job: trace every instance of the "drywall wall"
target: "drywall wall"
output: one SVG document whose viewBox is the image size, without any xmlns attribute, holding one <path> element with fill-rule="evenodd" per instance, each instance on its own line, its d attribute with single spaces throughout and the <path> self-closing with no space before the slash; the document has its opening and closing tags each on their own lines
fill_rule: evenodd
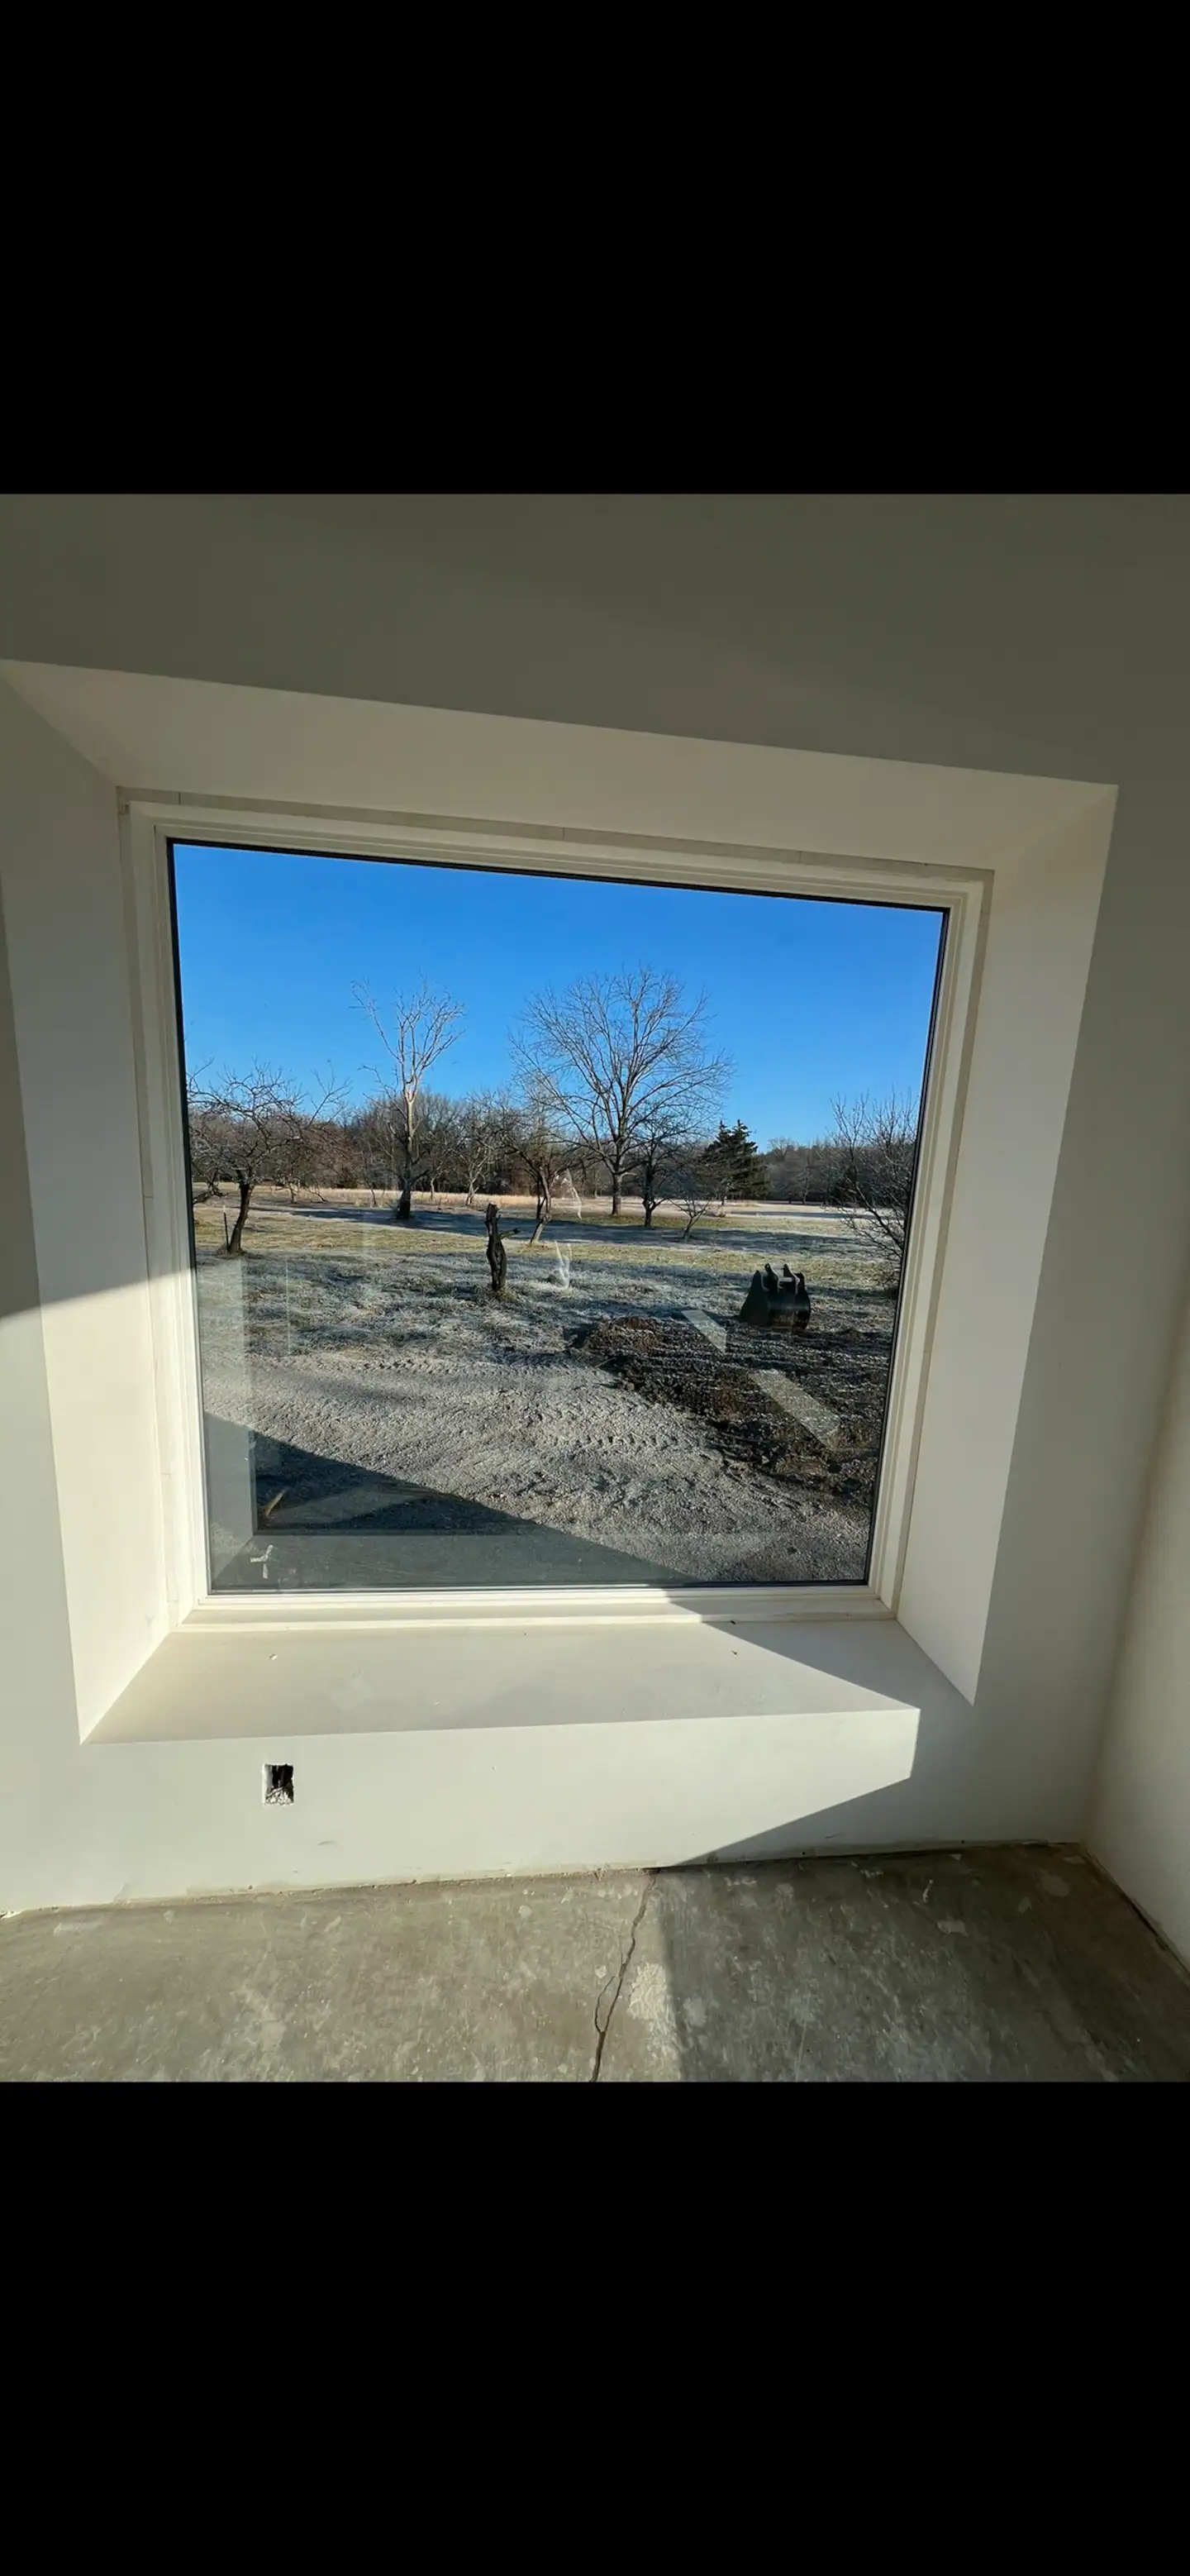
<svg viewBox="0 0 1190 2576">
<path fill-rule="evenodd" d="M 4 663 L 4 676 L 115 784 L 134 777 L 151 790 L 228 795 L 304 801 L 325 816 L 355 788 L 364 807 L 450 813 L 530 826 L 535 856 L 556 845 L 575 854 L 581 832 L 614 834 L 625 865 L 637 863 L 633 832 L 656 829 L 668 840 L 702 829 L 763 851 L 774 838 L 874 863 L 981 866 L 992 881 L 986 955 L 935 1340 L 900 1614 L 913 1637 L 970 1698 L 979 1680 L 1020 1397 L 1115 801 L 1104 786 L 629 733 L 51 666 Z M 270 820 L 253 805 L 254 824 L 283 838 L 293 818 L 283 809 Z"/>
<path fill-rule="evenodd" d="M 989 867 L 1028 849 L 1103 799 L 1104 785 L 725 742 L 262 689 L 0 660 L 0 674 L 103 775 L 129 791 L 243 799 L 268 805 L 283 780 L 286 802 L 319 810 L 478 817 L 532 828 L 795 848 L 910 865 Z"/>
<path fill-rule="evenodd" d="M 677 1859 L 708 1850 L 928 1841 L 1028 1828 L 1035 1764 L 995 1765 L 999 1710 L 983 1701 L 973 1713 L 906 1633 L 885 1621 L 638 1630 L 608 1621 L 595 1633 L 537 1632 L 511 1619 L 461 1635 L 432 1627 L 314 1639 L 296 1616 L 282 1635 L 193 1633 L 166 1639 L 97 1725 L 94 1691 L 76 1688 L 72 1749 L 57 1735 L 26 1802 L 9 1803 L 0 1840 L 0 1888 L 10 1902 L 85 1901 L 256 1881 L 277 1869 L 288 1884 L 423 1872 Z M 129 1061 L 128 965 L 107 787 L 38 717 L 10 720 L 7 769 L 15 830 L 4 845 L 26 951 L 14 950 L 17 1037 L 37 1111 L 28 1118 L 34 1226 L 45 1234 L 43 1341 L 76 1361 L 49 1377 L 51 1437 L 73 1476 L 75 1544 L 92 1528 L 92 1583 L 68 1579 L 66 1609 L 81 1629 L 80 1686 L 96 1651 L 154 1643 L 154 1622 L 127 1628 L 141 1596 L 126 1552 L 110 1585 L 108 1501 L 122 1552 L 144 1528 L 154 1486 L 126 1422 L 128 1379 L 108 1365 L 83 1384 L 91 1307 L 135 1358 L 150 1297 L 135 1210 L 138 1139 Z M 797 839 L 824 771 L 835 831 L 872 849 L 899 848 L 916 800 L 923 838 L 986 851 L 997 814 L 1014 849 L 1034 820 L 1065 811 L 1075 851 L 1071 997 L 1082 975 L 1111 819 L 1111 792 L 952 771 L 920 775 L 885 764 L 704 745 L 698 773 L 726 833 L 767 833 L 780 814 Z M 547 793 L 592 824 L 686 820 L 683 746 L 510 720 L 439 717 L 428 738 L 415 710 L 371 710 L 368 734 L 378 782 L 424 808 L 445 774 L 471 810 Z M 169 683 L 166 713 L 216 780 L 228 735 L 259 764 L 252 783 L 286 786 L 295 744 L 314 792 L 341 777 L 343 702 L 281 699 L 254 728 L 258 693 Z M 76 673 L 71 729 L 111 761 L 114 741 L 157 756 L 160 684 L 108 685 L 104 720 L 142 725 L 98 744 Z M 1034 1298 L 1062 1114 L 1060 1094 L 1020 1192 L 1022 1307 Z M 282 1843 L 256 1795 L 264 1755 L 291 1759 L 302 1739 L 302 1814 Z M 63 1056 L 73 1072 L 92 1047 L 102 1117 L 91 1117 L 80 1082 L 58 1079 L 47 1005 L 55 970 L 72 1010 Z M 1068 1078 L 1078 1008 L 1061 1018 L 1047 980 L 1021 997 Z M 32 685 L 64 721 L 66 675 L 36 673 Z M 1035 853 L 1047 926 L 1054 834 Z M 983 1557 L 981 1622 L 996 1563 L 994 1518 Z M 136 1378 L 133 1432 L 148 1391 L 146 1368 Z M 1001 1051 L 1021 1045 L 1023 1024 L 1001 1028 Z M 976 1191 L 966 1217 L 977 1233 L 985 1214 Z M 73 1229 L 65 1212 L 82 1200 L 89 1223 Z M 143 1597 L 158 1601 L 151 1549 Z"/>
<path fill-rule="evenodd" d="M 1188 512 L 1177 501 L 637 501 L 191 499 L 20 496 L 0 503 L 6 570 L 0 653 L 18 659 L 136 669 L 811 750 L 1118 782 L 1120 788 L 1008 1475 L 976 1711 L 920 1730 L 910 1779 L 885 1771 L 818 1819 L 780 1815 L 780 1764 L 756 1803 L 756 1834 L 881 1843 L 959 1833 L 1077 1833 L 1118 1639 L 1190 1247 L 1190 1181 L 1183 1145 L 1190 1108 L 1190 1026 L 1181 985 L 1190 936 L 1190 777 L 1183 737 Z M 42 1618 L 37 1726 L 46 1761 L 9 1816 L 15 1857 L 36 1856 L 22 1884 L 88 1901 L 145 1886 L 140 1863 L 150 1843 L 188 1867 L 232 1784 L 223 1764 L 260 1747 L 96 1746 L 62 1770 L 55 1750 L 79 1718 L 46 1674 L 65 1636 L 48 1594 L 56 1532 L 45 1528 L 45 1575 L 15 1610 Z M 569 1777 L 559 1731 L 532 1735 L 539 1787 L 530 1798 L 516 1758 L 457 1734 L 442 1761 L 475 1768 L 466 1814 L 514 1780 L 560 1850 L 583 1798 L 579 1730 Z M 431 1738 L 378 1752 L 403 1818 L 433 1822 Z M 77 868 L 108 867 L 98 805 L 64 787 Z M 320 1860 L 328 1878 L 352 1872 L 343 1835 Z M 467 1867 L 466 1835 L 452 1832 L 450 1866 Z"/>
<path fill-rule="evenodd" d="M 1102 816 L 1093 809 L 1066 822 L 1026 856 L 997 869 L 935 1333 L 928 1373 L 918 1468 L 899 1610 L 906 1627 L 967 1695 L 974 1697 L 980 1676 L 1027 1351 L 1030 1338 L 1107 852 Z"/>
<path fill-rule="evenodd" d="M 1182 766 L 1186 651 L 1184 591 L 1190 508 L 1186 495 L 622 494 L 34 494 L 0 494 L 0 656 L 706 738 L 1115 781 Z"/>
<path fill-rule="evenodd" d="M 136 1135 L 132 1013 L 114 791 L 8 690 L 0 692 L 0 881 L 6 924 L 11 1022 L 23 1107 L 26 1196 L 15 1199 L 14 1234 L 20 1235 L 30 1173 L 53 1171 L 56 1185 L 32 1192 L 32 1241 L 25 1249 L 38 1281 L 40 1362 L 51 1399 L 60 1555 L 69 1594 L 78 1727 L 91 1726 L 165 1630 L 164 1563 L 158 1540 L 158 1470 L 139 1152 L 105 1155 L 102 1140 Z M 27 1327 L 19 1316 L 5 1326 L 13 1340 L 6 1370 L 21 1388 Z M 19 1497 L 18 1448 L 6 1452 L 4 1473 Z M 107 1436 L 113 1414 L 121 1425 L 118 1440 Z"/>
<path fill-rule="evenodd" d="M 37 1267 L 3 903 L 0 898 L 0 1246 L 0 1793 L 0 1810 L 20 1825 L 48 1777 L 59 1773 L 79 1749 Z"/>
<path fill-rule="evenodd" d="M 1090 1805 L 1088 1837 L 1093 1850 L 1190 1966 L 1190 1351 L 1190 1302 L 1188 1298 L 1172 1372 L 1150 1494 L 1142 1521 L 1134 1587 Z"/>
</svg>

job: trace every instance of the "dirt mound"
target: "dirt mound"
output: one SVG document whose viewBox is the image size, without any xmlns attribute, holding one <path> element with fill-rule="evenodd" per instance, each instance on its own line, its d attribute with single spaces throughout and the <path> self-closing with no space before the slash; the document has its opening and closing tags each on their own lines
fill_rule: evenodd
<svg viewBox="0 0 1190 2576">
<path fill-rule="evenodd" d="M 756 1380 L 753 1369 L 774 1366 L 774 1335 L 745 1335 L 759 1346 L 758 1357 L 721 1356 L 696 1328 L 675 1316 L 631 1315 L 598 1321 L 573 1337 L 572 1347 L 583 1359 L 608 1370 L 650 1401 L 677 1406 L 707 1424 L 724 1455 L 757 1473 L 819 1493 L 825 1499 L 867 1503 L 874 1485 L 888 1347 L 885 1339 L 874 1423 L 868 1405 L 855 1406 L 856 1387 L 848 1371 L 803 1369 L 804 1345 L 792 1374 L 823 1397 L 843 1419 L 840 1438 L 829 1445 L 787 1414 Z M 877 1388 L 864 1377 L 863 1393 L 870 1398 Z"/>
<path fill-rule="evenodd" d="M 823 1329 L 815 1319 L 809 1331 L 794 1342 L 777 1333 L 754 1332 L 736 1324 L 727 1326 L 726 1357 L 748 1369 L 780 1367 L 847 1421 L 848 1445 L 861 1447 L 880 1439 L 891 1355 L 891 1332 Z"/>
</svg>

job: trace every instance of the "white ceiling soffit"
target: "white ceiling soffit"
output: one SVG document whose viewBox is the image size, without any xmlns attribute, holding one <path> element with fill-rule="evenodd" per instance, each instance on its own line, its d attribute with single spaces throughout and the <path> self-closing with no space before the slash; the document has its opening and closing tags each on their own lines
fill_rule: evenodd
<svg viewBox="0 0 1190 2576">
<path fill-rule="evenodd" d="M 1114 791 L 1102 784 L 1014 775 L 314 695 L 114 671 L 0 660 L 0 675 L 101 773 L 124 790 L 410 815 L 457 815 L 562 829 L 663 835 L 830 852 L 909 863 L 991 867 L 1045 839 Z"/>
</svg>

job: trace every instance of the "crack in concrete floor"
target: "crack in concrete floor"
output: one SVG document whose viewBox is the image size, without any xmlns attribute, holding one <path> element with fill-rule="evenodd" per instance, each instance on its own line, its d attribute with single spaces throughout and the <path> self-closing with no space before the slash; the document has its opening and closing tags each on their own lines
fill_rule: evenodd
<svg viewBox="0 0 1190 2576">
<path fill-rule="evenodd" d="M 627 1949 L 623 1954 L 605 2015 L 600 2019 L 601 2006 L 614 1982 L 610 1978 L 597 1999 L 595 2011 L 596 2044 L 590 2080 L 597 2084 L 600 2079 L 604 2050 L 613 2017 L 623 1989 L 625 1978 L 632 1964 L 638 1936 L 652 1890 L 656 1873 L 651 1873 L 631 1925 Z"/>
<path fill-rule="evenodd" d="M 1190 2081 L 1190 1979 L 1127 1901 L 1080 1851 L 1007 1846 L 1002 1849 L 772 1862 L 742 1852 L 726 1863 L 559 1878 L 352 1888 L 16 1916 L 0 1923 L 0 2081 L 820 2082 Z"/>
</svg>

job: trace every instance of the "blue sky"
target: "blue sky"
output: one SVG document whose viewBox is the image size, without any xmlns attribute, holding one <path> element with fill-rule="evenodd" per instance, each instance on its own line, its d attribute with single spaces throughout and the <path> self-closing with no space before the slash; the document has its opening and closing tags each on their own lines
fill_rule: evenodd
<svg viewBox="0 0 1190 2576">
<path fill-rule="evenodd" d="M 725 1118 L 742 1117 L 763 1148 L 779 1133 L 805 1139 L 828 1130 L 833 1095 L 919 1089 L 937 958 L 940 916 L 935 912 L 453 869 L 176 845 L 175 872 L 187 1062 L 192 1069 L 241 1070 L 257 1058 L 305 1083 L 330 1063 L 353 1101 L 374 1090 L 379 1044 L 352 1000 L 353 983 L 367 982 L 380 1002 L 426 977 L 467 1007 L 463 1035 L 434 1071 L 434 1085 L 450 1092 L 495 1085 L 509 1078 L 506 1030 L 528 993 L 548 983 L 562 987 L 577 974 L 648 962 L 709 993 L 714 1044 L 734 1057 L 737 1071 L 722 1104 Z"/>
</svg>

